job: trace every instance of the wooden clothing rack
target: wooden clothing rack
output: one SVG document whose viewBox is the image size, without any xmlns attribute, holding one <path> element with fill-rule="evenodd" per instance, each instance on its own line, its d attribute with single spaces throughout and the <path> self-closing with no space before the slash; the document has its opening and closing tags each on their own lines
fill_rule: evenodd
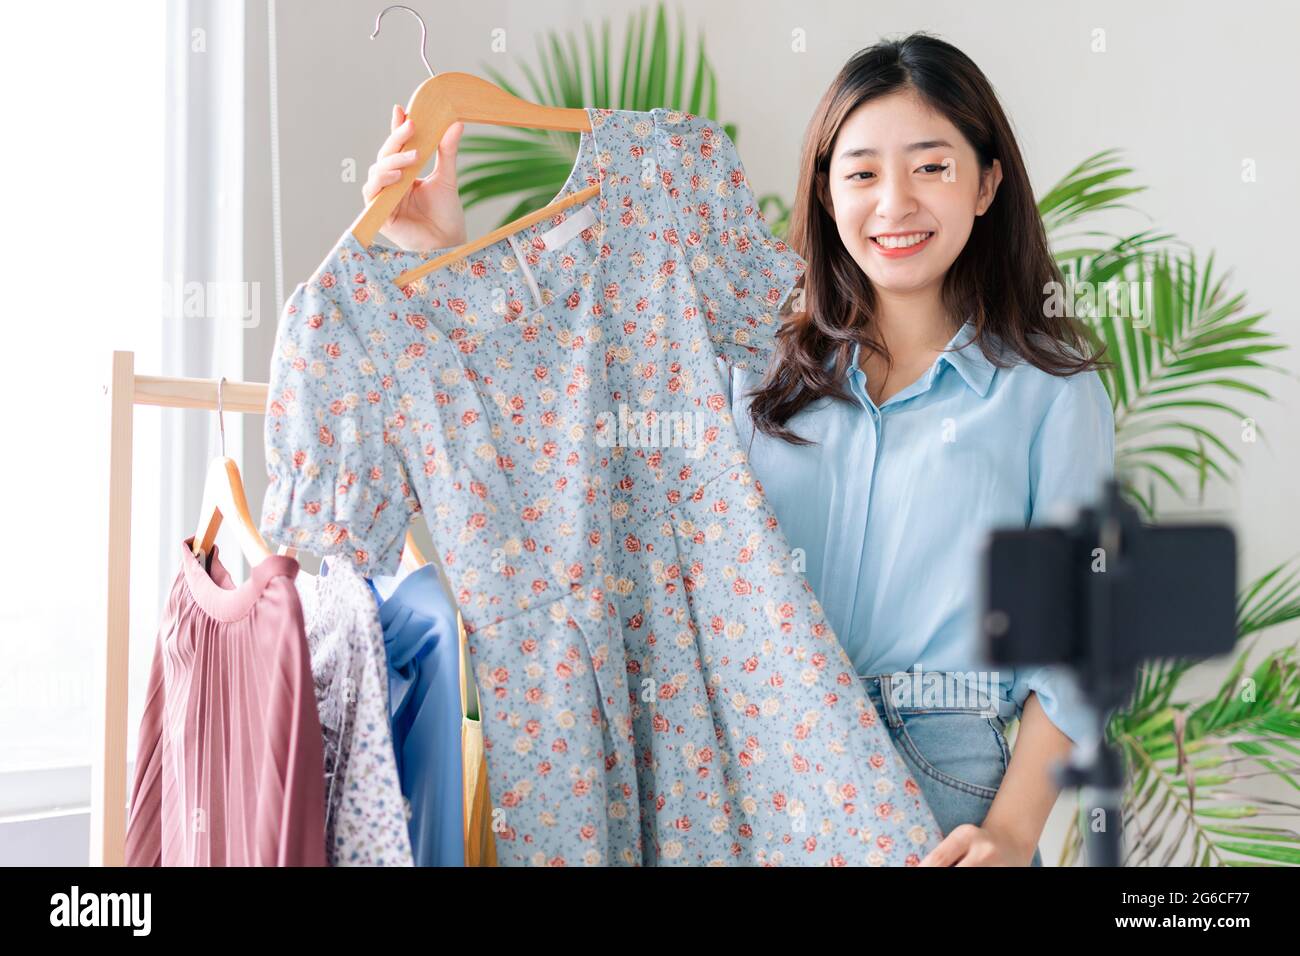
<svg viewBox="0 0 1300 956">
<path fill-rule="evenodd" d="M 269 384 L 208 379 L 136 375 L 133 351 L 113 351 L 111 381 L 106 390 L 110 400 L 110 426 L 106 637 L 98 664 L 103 695 L 98 704 L 101 744 L 92 767 L 90 838 L 90 865 L 123 866 L 125 861 L 130 617 L 129 617 L 134 406 L 143 405 L 265 415 Z M 478 690 L 471 676 L 466 631 L 460 611 L 456 614 L 460 653 L 460 702 L 463 714 L 478 713 Z M 403 557 L 421 565 L 426 562 L 408 531 Z M 481 823 L 466 805 L 467 832 L 481 830 Z M 486 766 L 481 764 L 476 786 L 487 789 Z M 448 586 L 441 566 L 438 575 Z"/>
<path fill-rule="evenodd" d="M 90 845 L 90 865 L 119 866 L 125 864 L 127 743 L 132 480 L 134 407 L 140 405 L 211 410 L 218 409 L 218 380 L 137 375 L 132 351 L 114 351 L 109 387 L 110 419 L 106 639 L 99 662 L 103 696 L 98 709 L 102 723 L 101 746 L 92 769 Z M 263 383 L 227 382 L 221 388 L 223 413 L 265 414 L 269 386 Z"/>
</svg>

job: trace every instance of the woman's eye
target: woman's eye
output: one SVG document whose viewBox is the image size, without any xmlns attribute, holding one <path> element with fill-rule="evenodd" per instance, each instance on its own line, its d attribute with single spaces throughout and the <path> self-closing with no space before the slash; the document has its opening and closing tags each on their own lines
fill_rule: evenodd
<svg viewBox="0 0 1300 956">
<path fill-rule="evenodd" d="M 932 163 L 921 166 L 920 171 L 932 174 L 942 172 L 948 169 L 947 163 Z M 866 181 L 866 178 L 875 176 L 874 172 L 868 171 L 859 171 L 848 174 L 846 178 L 852 181 Z"/>
</svg>

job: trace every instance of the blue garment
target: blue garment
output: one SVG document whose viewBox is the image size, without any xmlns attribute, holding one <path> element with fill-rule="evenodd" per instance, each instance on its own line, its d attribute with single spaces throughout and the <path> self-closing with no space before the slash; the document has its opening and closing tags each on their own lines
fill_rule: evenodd
<svg viewBox="0 0 1300 956">
<path fill-rule="evenodd" d="M 890 673 L 862 677 L 865 689 L 900 753 L 912 770 L 945 836 L 962 823 L 982 826 L 1010 762 L 1010 750 L 1005 734 L 1008 722 L 994 710 L 961 704 L 930 706 L 903 695 L 903 703 L 897 703 L 897 688 Z M 1029 865 L 1042 866 L 1041 850 L 1036 846 Z M 961 675 L 944 675 L 945 680 L 959 680 Z"/>
<path fill-rule="evenodd" d="M 444 588 L 434 565 L 427 564 L 403 576 L 378 576 L 367 580 L 378 604 L 388 665 L 389 699 L 393 743 L 401 789 L 410 809 L 408 825 L 415 866 L 465 866 L 459 665 L 459 639 L 455 606 Z"/>
<path fill-rule="evenodd" d="M 944 348 L 966 347 L 939 355 L 925 373 L 877 407 L 871 399 L 855 347 L 845 383 L 855 402 L 824 398 L 808 406 L 786 424 L 793 432 L 818 444 L 799 446 L 765 435 L 753 427 L 746 392 L 760 385 L 759 373 L 734 369 L 730 382 L 733 413 L 753 470 L 793 549 L 794 570 L 804 570 L 859 676 L 908 670 L 986 673 L 983 679 L 1000 687 L 999 712 L 1008 719 L 1019 714 L 1031 689 L 1054 724 L 1076 743 L 1096 740 L 1095 719 L 1070 672 L 1055 667 L 999 668 L 995 676 L 978 646 L 979 551 L 989 530 L 1068 522 L 1073 507 L 1094 503 L 1114 466 L 1114 416 L 1108 395 L 1096 371 L 1062 378 L 1040 371 L 994 338 L 995 353 L 1012 367 L 996 368 L 973 342 L 974 327 L 968 320 Z"/>
</svg>

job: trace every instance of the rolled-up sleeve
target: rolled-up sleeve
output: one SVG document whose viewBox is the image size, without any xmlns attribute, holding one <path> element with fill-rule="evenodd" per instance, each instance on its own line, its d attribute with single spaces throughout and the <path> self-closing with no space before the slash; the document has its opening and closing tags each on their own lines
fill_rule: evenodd
<svg viewBox="0 0 1300 956">
<path fill-rule="evenodd" d="M 1030 527 L 1070 523 L 1077 508 L 1095 504 L 1102 492 L 1103 482 L 1113 475 L 1115 432 L 1112 404 L 1098 374 L 1092 371 L 1062 378 L 1063 384 L 1041 421 L 1030 446 Z M 1095 709 L 1087 705 L 1072 671 L 1060 666 L 1016 668 L 1010 693 L 1019 714 L 1030 691 L 1036 693 L 1047 717 L 1076 744 L 1097 739 Z"/>
<path fill-rule="evenodd" d="M 1017 713 L 1021 713 L 1030 692 L 1034 692 L 1047 716 L 1056 727 L 1076 744 L 1095 741 L 1098 735 L 1094 708 L 1087 705 L 1073 675 L 1068 669 L 1057 667 L 1015 668 L 1010 694 Z"/>
</svg>

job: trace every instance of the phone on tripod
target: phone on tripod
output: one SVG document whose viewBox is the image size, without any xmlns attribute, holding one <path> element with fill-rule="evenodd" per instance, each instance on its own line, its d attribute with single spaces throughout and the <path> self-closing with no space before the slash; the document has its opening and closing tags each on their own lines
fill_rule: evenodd
<svg viewBox="0 0 1300 956">
<path fill-rule="evenodd" d="M 979 632 L 983 652 L 991 663 L 1017 666 L 1054 665 L 1069 668 L 1102 726 L 1097 727 L 1098 750 L 1056 771 L 1060 784 L 1083 787 L 1086 799 L 1118 817 L 1124 775 L 1117 754 L 1105 743 L 1104 724 L 1110 711 L 1128 703 L 1140 664 L 1147 660 L 1169 658 L 1206 658 L 1229 652 L 1236 642 L 1237 572 L 1235 532 L 1221 524 L 1143 525 L 1134 507 L 1123 500 L 1116 480 L 1106 481 L 1098 507 L 1081 508 L 1070 526 L 991 531 L 980 556 L 982 607 Z M 1118 865 L 1120 827 L 1109 827 L 1088 850 L 1091 865 Z"/>
</svg>

